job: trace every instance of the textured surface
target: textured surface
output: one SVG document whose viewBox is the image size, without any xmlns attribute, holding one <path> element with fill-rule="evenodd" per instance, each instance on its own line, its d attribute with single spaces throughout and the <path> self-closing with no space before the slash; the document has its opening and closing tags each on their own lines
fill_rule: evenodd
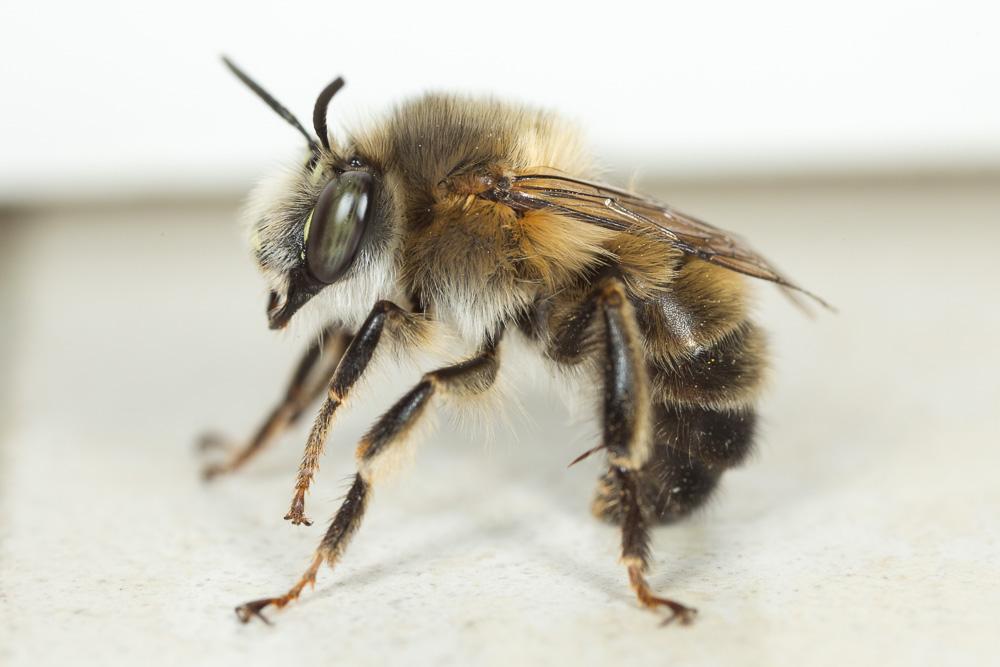
<svg viewBox="0 0 1000 667">
<path fill-rule="evenodd" d="M 316 590 L 266 625 L 238 625 L 231 607 L 247 599 L 281 592 L 302 571 L 351 470 L 353 445 L 373 416 L 407 388 L 417 372 L 382 373 L 338 425 L 307 508 L 317 525 L 294 528 L 283 521 L 305 425 L 237 477 L 204 486 L 192 440 L 206 426 L 246 435 L 279 393 L 303 339 L 266 331 L 261 288 L 231 222 L 232 206 L 143 206 L 16 215 L 0 223 L 0 306 L 4 314 L 0 393 L 0 664 L 385 664 L 553 664 L 984 664 L 996 644 L 1000 518 L 1000 416 L 996 248 L 1000 190 L 995 183 L 919 183 L 676 188 L 667 193 L 676 205 L 745 233 L 792 275 L 841 307 L 841 314 L 807 321 L 768 288 L 759 289 L 761 318 L 772 332 L 776 364 L 758 453 L 749 465 L 729 474 L 712 508 L 686 524 L 656 531 L 653 587 L 701 609 L 695 626 L 665 629 L 635 604 L 616 558 L 618 533 L 586 512 L 599 466 L 596 458 L 567 471 L 564 464 L 592 443 L 594 428 L 513 367 L 505 369 L 508 384 L 524 393 L 524 419 L 515 410 L 486 446 L 483 428 L 458 429 L 444 418 L 405 474 L 377 491 L 365 523 L 337 572 L 322 571 Z"/>
</svg>

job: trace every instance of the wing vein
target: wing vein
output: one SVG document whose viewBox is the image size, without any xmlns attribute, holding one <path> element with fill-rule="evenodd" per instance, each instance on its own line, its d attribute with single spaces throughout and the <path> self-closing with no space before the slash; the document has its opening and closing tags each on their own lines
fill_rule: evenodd
<svg viewBox="0 0 1000 667">
<path fill-rule="evenodd" d="M 767 260 L 737 236 L 703 221 L 679 212 L 662 203 L 622 189 L 561 174 L 538 172 L 515 175 L 499 180 L 494 187 L 479 196 L 503 203 L 520 212 L 547 209 L 566 217 L 616 231 L 629 233 L 665 243 L 686 254 L 729 270 L 774 283 L 786 290 L 793 290 L 809 297 L 827 309 L 834 310 L 825 300 L 790 281 Z"/>
</svg>

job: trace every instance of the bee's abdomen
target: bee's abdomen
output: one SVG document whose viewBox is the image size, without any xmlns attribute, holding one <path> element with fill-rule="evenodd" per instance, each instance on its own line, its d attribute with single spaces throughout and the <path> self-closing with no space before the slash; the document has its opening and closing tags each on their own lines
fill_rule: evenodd
<svg viewBox="0 0 1000 667">
<path fill-rule="evenodd" d="M 649 458 L 636 475 L 641 505 L 649 520 L 661 523 L 668 523 L 683 518 L 704 504 L 711 495 L 725 470 L 742 462 L 752 449 L 756 423 L 755 411 L 748 407 L 737 410 L 717 410 L 687 407 L 660 406 L 656 413 L 657 424 Z M 609 472 L 600 479 L 592 510 L 596 516 L 617 523 L 621 521 L 620 494 L 616 476 Z"/>
<path fill-rule="evenodd" d="M 670 406 L 702 407 L 722 410 L 739 408 L 753 402 L 764 380 L 766 367 L 766 342 L 761 329 L 750 321 L 743 321 L 710 346 L 697 348 L 689 353 L 668 358 L 653 358 L 650 362 L 650 377 L 654 401 Z"/>
<path fill-rule="evenodd" d="M 663 341 L 663 329 L 647 319 L 642 325 L 650 353 L 648 366 L 655 421 L 649 458 L 637 475 L 640 500 L 649 520 L 665 523 L 682 518 L 704 504 L 711 495 L 724 471 L 743 462 L 752 450 L 756 424 L 755 400 L 763 381 L 766 362 L 765 342 L 761 330 L 747 319 L 730 325 L 726 334 L 716 335 L 713 344 L 702 347 L 695 341 L 686 351 L 674 341 Z M 621 520 L 620 493 L 614 474 L 605 474 L 600 481 L 592 509 L 597 516 L 617 523 Z M 655 354 L 658 349 L 671 348 L 671 354 Z"/>
</svg>

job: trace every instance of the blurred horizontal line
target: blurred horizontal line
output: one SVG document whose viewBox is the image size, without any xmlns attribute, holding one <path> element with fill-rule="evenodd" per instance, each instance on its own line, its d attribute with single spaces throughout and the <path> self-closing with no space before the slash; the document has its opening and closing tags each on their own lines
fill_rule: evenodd
<svg viewBox="0 0 1000 667">
<path fill-rule="evenodd" d="M 775 170 L 700 172 L 684 175 L 673 172 L 642 171 L 636 178 L 619 170 L 610 171 L 605 180 L 633 185 L 638 190 L 653 193 L 675 188 L 695 189 L 760 188 L 798 188 L 905 187 L 925 185 L 1000 185 L 1000 165 L 975 167 L 891 169 L 884 168 Z M 214 207 L 237 208 L 253 186 L 253 181 L 241 182 L 235 181 L 210 187 L 189 185 L 175 181 L 164 186 L 134 185 L 119 189 L 111 189 L 105 186 L 71 191 L 23 191 L 18 194 L 0 192 L 0 219 L 32 212 L 84 208 L 89 210 L 167 207 L 176 209 Z"/>
</svg>

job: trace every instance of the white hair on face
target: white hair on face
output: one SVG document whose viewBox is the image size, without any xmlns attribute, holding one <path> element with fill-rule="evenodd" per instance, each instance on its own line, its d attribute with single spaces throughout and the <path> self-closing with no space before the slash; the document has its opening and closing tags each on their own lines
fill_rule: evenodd
<svg viewBox="0 0 1000 667">
<path fill-rule="evenodd" d="M 388 248 L 375 257 L 360 256 L 346 277 L 324 288 L 298 311 L 291 320 L 297 329 L 303 329 L 310 332 L 320 330 L 332 322 L 336 322 L 351 330 L 357 330 L 379 300 L 387 300 L 399 303 L 402 296 L 397 286 L 394 248 Z"/>
<path fill-rule="evenodd" d="M 241 210 L 239 218 L 252 248 L 255 253 L 259 251 L 262 243 L 269 240 L 274 234 L 273 227 L 283 224 L 276 212 L 280 211 L 290 194 L 298 189 L 302 181 L 302 172 L 299 165 L 286 164 L 279 167 L 275 172 L 258 180 L 248 196 Z M 282 257 L 283 261 L 292 261 L 291 257 Z"/>
</svg>

